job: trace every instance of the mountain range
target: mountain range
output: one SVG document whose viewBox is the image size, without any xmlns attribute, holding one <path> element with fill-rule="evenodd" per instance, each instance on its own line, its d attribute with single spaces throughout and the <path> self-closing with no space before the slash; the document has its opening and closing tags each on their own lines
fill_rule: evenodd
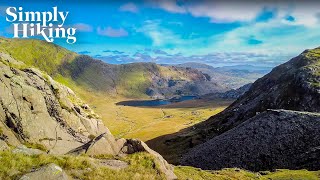
<svg viewBox="0 0 320 180">
<path fill-rule="evenodd" d="M 86 89 L 88 91 L 102 92 L 111 96 L 122 96 L 128 98 L 168 98 L 179 95 L 202 95 L 215 92 L 223 92 L 229 89 L 222 84 L 214 80 L 209 76 L 196 69 L 172 66 L 163 66 L 152 63 L 137 63 L 117 65 L 110 64 L 97 60 L 85 55 L 80 55 L 53 44 L 37 40 L 25 40 L 0 38 L 0 51 L 9 54 L 16 59 L 23 62 L 27 65 L 36 67 L 46 72 L 56 80 L 71 87 L 76 86 Z"/>
<path fill-rule="evenodd" d="M 260 78 L 266 74 L 271 71 L 272 67 L 263 67 L 248 65 L 226 66 L 219 67 L 215 67 L 205 64 L 193 62 L 189 62 L 189 63 L 178 64 L 174 66 L 181 67 L 194 68 L 210 76 L 212 80 L 220 83 L 227 87 L 229 89 L 235 89 L 239 88 L 244 85 L 252 83 L 259 78 Z"/>
</svg>

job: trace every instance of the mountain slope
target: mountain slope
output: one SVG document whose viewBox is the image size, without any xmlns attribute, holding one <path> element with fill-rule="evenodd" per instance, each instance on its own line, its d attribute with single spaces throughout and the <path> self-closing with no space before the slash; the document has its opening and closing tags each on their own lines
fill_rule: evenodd
<svg viewBox="0 0 320 180">
<path fill-rule="evenodd" d="M 214 92 L 219 92 L 227 90 L 226 88 L 215 81 L 211 81 L 208 76 L 195 69 L 174 67 L 166 67 L 151 63 L 138 63 L 119 65 L 108 64 L 92 58 L 88 56 L 80 55 L 53 44 L 38 40 L 12 39 L 0 38 L 0 51 L 10 55 L 14 58 L 25 63 L 28 66 L 33 66 L 46 72 L 56 80 L 66 85 L 71 86 L 80 87 L 81 89 L 86 88 L 88 92 L 93 91 L 105 93 L 109 96 L 123 96 L 129 98 L 153 97 L 154 98 L 169 98 L 176 95 L 201 95 Z"/>
<path fill-rule="evenodd" d="M 182 163 L 205 169 L 221 169 L 227 167 L 239 167 L 254 171 L 269 170 L 280 168 L 295 169 L 307 169 L 318 170 L 320 166 L 320 114 L 304 113 L 296 111 L 274 110 L 269 110 L 249 119 L 242 124 L 200 145 L 193 149 L 183 158 Z"/>
<path fill-rule="evenodd" d="M 249 118 L 254 117 L 257 113 L 262 112 L 268 109 L 284 109 L 300 111 L 320 112 L 320 85 L 319 87 L 320 78 L 319 74 L 320 68 L 320 49 L 312 49 L 304 52 L 298 56 L 283 64 L 275 68 L 267 75 L 253 83 L 249 91 L 235 102 L 223 112 L 211 118 L 199 126 L 210 127 L 209 134 L 218 134 L 225 131 Z M 219 130 L 212 130 L 215 128 Z"/>
<path fill-rule="evenodd" d="M 262 78 L 256 81 L 246 93 L 224 111 L 199 124 L 194 127 L 193 136 L 188 138 L 197 140 L 192 146 L 205 142 L 204 144 L 194 147 L 184 158 L 184 163 L 189 164 L 187 159 L 191 158 L 193 153 L 197 151 L 201 151 L 202 147 L 206 146 L 211 153 L 217 150 L 216 146 L 211 146 L 215 138 L 218 142 L 220 138 L 227 136 L 228 133 L 234 132 L 236 135 L 230 135 L 229 139 L 240 134 L 242 131 L 239 125 L 244 126 L 243 122 L 249 126 L 248 121 L 268 122 L 268 119 L 273 115 L 263 114 L 266 116 L 260 117 L 259 113 L 266 111 L 268 109 L 282 109 L 311 112 L 320 112 L 320 58 L 320 48 L 307 50 L 298 56 L 283 64 L 275 68 L 268 74 Z M 309 135 L 302 139 L 296 139 L 293 143 L 291 152 L 296 154 L 283 157 L 283 163 L 277 163 L 276 158 L 281 158 L 281 156 L 277 156 L 269 160 L 278 168 L 281 167 L 285 168 L 300 167 L 296 164 L 289 165 L 293 158 L 297 158 L 297 154 L 301 153 L 301 147 L 295 145 L 306 141 L 311 144 L 304 149 L 305 153 L 313 148 L 317 148 L 319 141 L 313 139 L 313 135 Z M 258 161 L 250 164 L 243 165 L 235 160 L 229 161 L 225 158 L 222 158 L 228 166 L 237 164 L 241 167 L 256 168 L 268 168 L 266 162 L 260 166 Z M 307 118 L 305 124 L 301 124 L 305 129 L 312 128 L 317 129 L 320 124 L 313 125 L 307 122 L 314 120 L 317 122 L 320 120 L 319 116 L 312 118 Z M 286 124 L 282 124 L 277 126 L 272 125 L 266 127 L 266 131 L 273 131 L 277 128 L 281 129 Z M 263 138 L 253 139 L 257 137 L 252 134 L 249 139 L 253 141 L 257 140 L 257 145 L 263 145 L 264 141 Z M 319 168 L 319 159 L 313 162 L 309 162 L 308 168 Z M 280 147 L 276 150 L 277 147 L 272 146 L 269 142 L 268 152 L 277 151 L 282 152 Z M 234 156 L 246 162 L 247 157 L 244 157 L 245 153 L 240 153 Z M 303 115 L 294 118 L 286 117 L 288 122 L 303 119 Z M 299 137 L 300 130 L 292 127 L 293 131 L 292 136 Z M 286 138 L 278 140 L 282 143 L 289 145 Z M 264 133 L 261 129 L 256 129 L 255 134 Z M 197 161 L 201 162 L 201 157 L 194 161 L 190 160 L 190 165 Z M 213 154 L 209 157 L 200 153 L 199 156 L 211 159 Z M 257 146 L 249 151 L 259 152 Z M 219 167 L 219 165 L 215 166 L 208 165 L 206 168 L 210 168 Z M 236 142 L 232 144 L 226 143 L 232 146 L 237 146 Z M 242 144 L 242 146 L 250 146 L 250 144 Z M 281 121 L 282 117 L 274 119 Z M 311 134 L 311 130 L 306 132 Z M 250 120 L 251 117 L 255 120 Z"/>
<path fill-rule="evenodd" d="M 284 109 L 297 111 L 320 112 L 320 73 L 320 49 L 318 48 L 312 50 L 308 50 L 287 62 L 273 69 L 270 73 L 254 82 L 248 91 L 226 109 L 222 112 L 192 127 L 180 131 L 174 134 L 164 137 L 166 147 L 176 153 L 175 156 L 180 157 L 191 149 L 215 137 L 222 134 L 246 121 L 247 120 L 268 109 Z"/>
<path fill-rule="evenodd" d="M 44 151 L 48 154 L 53 154 L 57 155 L 67 154 L 78 155 L 83 153 L 94 156 L 103 155 L 125 155 L 145 151 L 152 155 L 159 167 L 159 171 L 164 174 L 169 179 L 176 179 L 172 167 L 158 154 L 141 141 L 132 139 L 115 139 L 96 114 L 91 109 L 88 105 L 84 103 L 76 96 L 72 90 L 56 82 L 49 76 L 34 68 L 24 68 L 25 64 L 14 59 L 9 54 L 0 53 L 0 143 L 9 145 L 17 148 L 12 151 L 15 153 L 45 154 L 39 150 L 29 149 L 21 145 L 27 145 Z"/>
<path fill-rule="evenodd" d="M 115 95 L 121 95 L 129 97 L 149 96 L 155 98 L 168 98 L 177 95 L 201 95 L 213 92 L 220 92 L 225 90 L 224 87 L 212 81 L 198 70 L 185 68 L 179 68 L 171 66 L 169 67 L 165 67 L 152 63 L 137 63 L 118 65 L 107 64 L 99 60 L 95 60 L 88 56 L 78 56 L 72 63 L 63 65 L 62 67 L 71 73 L 72 79 L 80 84 L 84 85 L 96 91 L 108 92 Z"/>
</svg>

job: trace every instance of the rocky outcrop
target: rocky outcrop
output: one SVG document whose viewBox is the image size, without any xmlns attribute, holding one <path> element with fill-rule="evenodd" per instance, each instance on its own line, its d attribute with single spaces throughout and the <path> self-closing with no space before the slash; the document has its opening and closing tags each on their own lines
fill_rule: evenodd
<svg viewBox="0 0 320 180">
<path fill-rule="evenodd" d="M 303 167 L 313 169 L 320 169 L 319 159 L 313 159 L 316 154 L 310 153 L 314 147 L 316 153 L 318 153 L 317 148 L 319 141 L 313 138 L 317 137 L 316 133 L 319 129 L 319 116 L 303 115 L 306 113 L 290 113 L 286 111 L 277 116 L 269 112 L 263 113 L 269 109 L 285 109 L 295 111 L 320 113 L 320 48 L 311 50 L 307 50 L 298 56 L 283 64 L 275 68 L 267 75 L 253 83 L 248 91 L 225 110 L 217 115 L 184 131 L 183 141 L 188 143 L 187 146 L 184 142 L 184 147 L 188 146 L 190 152 L 185 155 L 182 162 L 187 165 L 195 165 L 206 169 L 238 166 L 255 170 L 274 168 L 298 168 Z M 304 162 L 292 158 L 299 158 L 303 156 Z M 304 144 L 305 149 L 296 143 Z M 248 134 L 243 132 L 248 130 Z M 261 126 L 265 127 L 264 131 Z M 275 136 L 276 140 L 271 137 Z"/>
<path fill-rule="evenodd" d="M 250 88 L 245 95 L 242 96 L 224 111 L 216 116 L 211 117 L 205 122 L 198 125 L 198 128 L 205 132 L 204 136 L 208 138 L 224 132 L 232 128 L 250 118 L 256 115 L 256 113 L 262 112 L 268 109 L 284 109 L 300 111 L 316 112 L 320 112 L 320 78 L 319 74 L 320 68 L 319 61 L 320 49 L 307 50 L 298 56 L 283 64 L 275 68 L 268 74 L 262 78 L 258 79 Z"/>
<path fill-rule="evenodd" d="M 16 61 L 6 54 L 1 54 L 0 71 L 0 126 L 3 132 L 2 134 L 7 138 L 3 139 L 9 144 L 15 145 L 22 143 L 41 144 L 46 148 L 48 153 L 59 154 L 63 154 L 76 147 L 89 141 L 91 136 L 97 136 L 102 133 L 106 133 L 111 137 L 110 144 L 116 143 L 116 141 L 108 130 L 88 106 L 84 106 L 85 104 L 79 99 L 75 95 L 72 90 L 54 81 L 48 76 L 35 69 L 25 68 L 27 69 L 19 69 L 22 65 L 20 62 Z M 115 154 L 112 150 L 109 154 Z"/>
<path fill-rule="evenodd" d="M 72 90 L 55 81 L 49 76 L 36 69 L 30 68 L 26 68 L 24 64 L 3 53 L 0 53 L 0 141 L 2 145 L 8 144 L 17 147 L 12 151 L 15 153 L 22 153 L 28 155 L 36 155 L 44 153 L 53 154 L 69 154 L 78 155 L 84 153 L 91 155 L 122 155 L 129 154 L 140 151 L 146 151 L 153 155 L 160 166 L 160 170 L 166 175 L 168 179 L 176 179 L 172 167 L 157 153 L 148 148 L 143 142 L 136 140 L 133 147 L 138 147 L 139 150 L 131 151 L 126 151 L 131 141 L 132 140 L 116 139 L 104 125 L 97 115 L 90 109 L 90 107 L 79 99 Z M 33 147 L 40 147 L 47 152 L 25 147 L 21 144 L 27 144 Z M 27 177 L 34 177 L 30 173 Z M 46 173 L 43 177 L 47 177 Z"/>
<path fill-rule="evenodd" d="M 141 152 L 145 151 L 154 156 L 155 159 L 159 166 L 160 171 L 164 173 L 165 174 L 167 179 L 177 179 L 177 177 L 174 173 L 173 171 L 174 169 L 172 165 L 171 165 L 158 153 L 149 148 L 145 143 L 139 140 L 133 139 L 128 139 L 121 150 L 122 153 L 127 154 L 131 154 L 137 152 Z"/>
<path fill-rule="evenodd" d="M 278 169 L 280 168 L 291 169 L 303 169 L 318 170 L 320 166 L 320 114 L 314 113 L 292 111 L 280 110 L 270 110 L 261 113 L 246 121 L 240 125 L 198 146 L 185 155 L 182 160 L 182 164 L 189 165 L 206 169 L 221 169 L 227 167 L 238 167 L 254 171 Z"/>
<path fill-rule="evenodd" d="M 31 172 L 22 176 L 20 179 L 21 180 L 59 180 L 70 180 L 73 178 L 68 177 L 68 176 L 62 169 L 62 168 L 57 165 L 53 163 L 52 163 L 38 169 L 33 172 Z"/>
<path fill-rule="evenodd" d="M 10 150 L 9 149 L 9 145 L 8 147 L 7 143 L 2 140 L 0 140 L 0 151 Z"/>
<path fill-rule="evenodd" d="M 155 161 L 159 166 L 159 170 L 163 173 L 165 174 L 167 179 L 177 179 L 177 178 L 173 171 L 174 170 L 172 165 L 171 165 L 158 153 L 149 148 L 145 143 L 139 140 L 135 139 L 122 139 L 119 141 L 124 142 L 119 144 L 118 143 L 117 149 L 118 147 L 117 155 L 121 156 L 138 152 L 147 152 L 152 155 L 155 159 Z M 109 147 L 105 145 L 105 134 L 100 135 L 89 142 L 68 152 L 68 154 L 78 155 L 84 153 L 94 155 L 109 154 L 102 151 L 105 149 L 108 149 Z"/>
<path fill-rule="evenodd" d="M 18 146 L 14 149 L 11 151 L 15 154 L 22 154 L 32 156 L 32 155 L 36 155 L 45 154 L 45 152 L 38 149 L 28 148 L 27 147 L 23 145 L 20 145 Z"/>
</svg>

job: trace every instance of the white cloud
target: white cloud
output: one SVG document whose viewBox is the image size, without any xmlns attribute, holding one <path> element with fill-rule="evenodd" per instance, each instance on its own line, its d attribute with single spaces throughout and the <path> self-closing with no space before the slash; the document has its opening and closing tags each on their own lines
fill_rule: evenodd
<svg viewBox="0 0 320 180">
<path fill-rule="evenodd" d="M 160 21 L 153 21 L 149 20 L 147 21 L 146 21 L 143 27 L 138 29 L 137 28 L 137 32 L 141 32 L 143 33 L 151 39 L 152 41 L 153 46 L 163 46 L 169 44 L 180 44 L 181 42 L 181 37 L 168 29 L 164 28 L 160 26 Z"/>
<path fill-rule="evenodd" d="M 196 17 L 208 17 L 210 18 L 212 22 L 224 22 L 245 21 L 251 21 L 255 19 L 259 13 L 261 13 L 262 9 L 264 5 L 262 4 L 251 3 L 247 3 L 240 1 L 236 2 L 218 1 L 207 1 L 203 3 L 197 3 L 189 5 L 186 6 L 187 11 Z"/>
<path fill-rule="evenodd" d="M 251 22 L 255 21 L 258 16 L 266 9 L 274 9 L 277 13 L 277 18 L 282 18 L 287 24 L 296 25 L 315 26 L 313 25 L 319 24 L 320 8 L 320 1 L 300 1 L 298 0 L 288 1 L 227 1 L 215 0 L 193 1 L 166 0 L 164 1 L 152 1 L 152 6 L 174 13 L 188 13 L 196 17 L 205 17 L 209 18 L 213 22 Z M 285 21 L 286 16 L 292 16 L 294 19 L 294 21 Z"/>
<path fill-rule="evenodd" d="M 185 13 L 187 12 L 184 6 L 182 6 L 178 5 L 176 1 L 174 0 L 162 0 L 156 1 L 150 0 L 146 2 L 149 2 L 147 3 L 154 7 L 166 10 L 167 11 L 173 13 Z"/>
<path fill-rule="evenodd" d="M 128 32 L 122 28 L 116 29 L 115 29 L 111 27 L 104 28 L 98 27 L 97 30 L 97 32 L 99 35 L 111 37 L 121 37 L 128 36 Z"/>
<path fill-rule="evenodd" d="M 91 25 L 83 23 L 78 23 L 76 24 L 75 24 L 71 27 L 77 28 L 78 31 L 85 32 L 92 32 L 93 31 L 93 27 Z"/>
<path fill-rule="evenodd" d="M 287 13 L 295 19 L 293 22 L 288 22 L 289 24 L 298 25 L 303 25 L 311 27 L 311 26 L 315 26 L 319 24 L 320 5 L 320 1 L 298 1 L 293 4 L 292 5 L 292 9 L 288 12 Z"/>
<path fill-rule="evenodd" d="M 240 27 L 228 32 L 221 35 L 215 35 L 210 38 L 211 44 L 207 48 L 203 48 L 202 51 L 207 52 L 213 51 L 220 52 L 236 51 L 257 53 L 262 54 L 269 54 L 273 60 L 278 61 L 283 61 L 289 59 L 278 59 L 285 57 L 292 57 L 302 52 L 303 50 L 318 47 L 320 44 L 320 31 L 318 31 L 320 24 L 316 27 L 308 27 L 301 25 L 290 25 L 282 23 L 281 19 L 276 19 L 266 22 L 261 22 L 249 24 L 245 26 Z M 247 42 L 250 37 L 254 37 L 259 40 L 263 42 L 263 43 L 256 45 L 251 45 Z"/>
<path fill-rule="evenodd" d="M 130 2 L 128 3 L 127 3 L 121 6 L 119 9 L 121 11 L 136 13 L 138 13 L 139 10 L 137 6 L 135 6 L 137 5 L 131 2 Z"/>
</svg>

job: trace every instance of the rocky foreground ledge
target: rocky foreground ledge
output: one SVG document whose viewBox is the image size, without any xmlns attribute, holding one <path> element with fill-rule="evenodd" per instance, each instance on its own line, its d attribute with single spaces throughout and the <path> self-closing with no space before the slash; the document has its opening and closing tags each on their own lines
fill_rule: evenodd
<svg viewBox="0 0 320 180">
<path fill-rule="evenodd" d="M 159 165 L 159 169 L 169 179 L 176 179 L 172 166 L 165 161 L 158 153 L 152 150 L 145 144 L 138 140 L 115 139 L 96 114 L 91 110 L 89 106 L 81 101 L 72 90 L 55 81 L 49 76 L 36 69 L 28 68 L 21 62 L 14 59 L 9 55 L 0 52 L 0 144 L 4 147 L 10 146 L 14 147 L 18 147 L 24 144 L 43 150 L 47 154 L 61 155 L 66 154 L 79 155 L 83 154 L 92 155 L 103 155 L 122 156 L 142 151 L 150 153 L 155 159 Z"/>
<path fill-rule="evenodd" d="M 292 169 L 301 169 L 318 170 L 320 163 L 320 114 L 300 111 L 280 110 L 269 110 L 260 113 L 234 128 L 210 140 L 206 143 L 198 146 L 183 157 L 182 163 L 205 169 L 220 169 L 226 167 L 238 167 L 255 171 L 281 168 Z"/>
</svg>

